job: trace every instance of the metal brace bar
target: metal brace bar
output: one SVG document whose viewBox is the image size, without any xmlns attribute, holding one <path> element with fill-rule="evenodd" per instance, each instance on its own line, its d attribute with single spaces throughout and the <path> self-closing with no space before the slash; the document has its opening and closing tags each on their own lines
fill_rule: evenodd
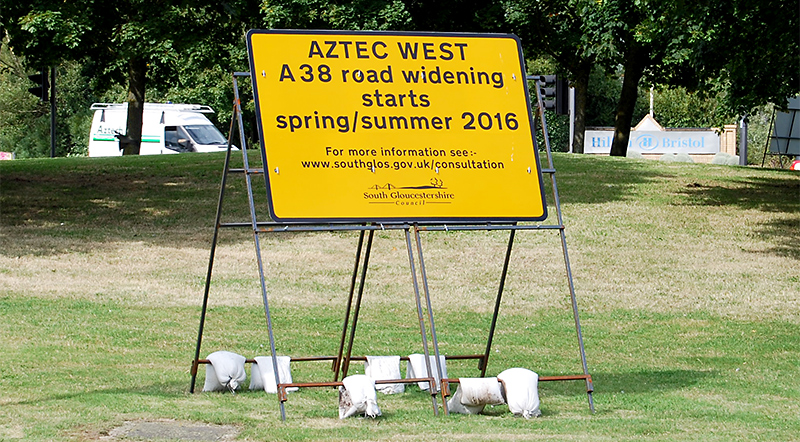
<svg viewBox="0 0 800 442">
<path fill-rule="evenodd" d="M 506 278 L 509 266 L 512 249 L 516 231 L 512 230 L 510 233 L 506 253 L 497 295 L 489 332 L 486 349 L 484 354 L 484 358 L 479 362 L 479 369 L 481 369 L 481 377 L 485 377 L 492 343 L 497 321 L 500 306 Z"/>
<path fill-rule="evenodd" d="M 367 272 L 374 234 L 374 230 L 371 230 L 368 237 L 364 260 L 361 277 L 359 285 L 359 289 L 353 314 L 353 321 L 351 331 L 349 336 L 347 352 L 343 362 L 343 367 L 342 369 L 343 377 L 347 376 L 349 368 L 357 323 L 364 290 L 366 274 Z"/>
<path fill-rule="evenodd" d="M 415 239 L 417 246 L 417 253 L 419 262 L 420 270 L 427 308 L 428 318 L 434 350 L 437 373 L 437 383 L 441 386 L 443 408 L 445 415 L 449 414 L 446 398 L 449 394 L 447 388 L 441 380 L 443 377 L 443 370 L 441 364 L 436 331 L 433 314 L 432 304 L 427 281 L 427 276 L 425 267 L 421 242 L 418 226 L 415 223 L 414 227 Z M 431 373 L 429 355 L 425 354 L 429 377 Z M 435 395 L 435 384 L 429 384 L 429 390 Z"/>
<path fill-rule="evenodd" d="M 339 370 L 340 370 L 347 330 L 352 307 L 353 297 L 355 290 L 359 265 L 362 252 L 365 232 L 363 229 L 359 235 L 354 267 L 352 275 L 344 321 L 338 353 L 338 355 L 333 363 L 334 381 L 338 381 Z"/>
<path fill-rule="evenodd" d="M 430 363 L 430 354 L 427 339 L 427 334 L 425 326 L 419 287 L 417 276 L 417 272 L 414 263 L 414 254 L 411 240 L 410 227 L 406 226 L 405 233 L 405 237 L 407 246 L 410 269 L 412 274 L 412 279 L 418 316 L 423 347 L 424 358 L 429 379 L 429 390 L 431 394 L 434 415 L 438 416 L 438 409 L 436 399 L 436 385 Z"/>
<path fill-rule="evenodd" d="M 586 388 L 588 401 L 591 412 L 595 412 L 592 393 L 593 391 L 593 384 L 588 370 L 577 303 L 572 274 L 567 248 L 565 229 L 561 228 L 559 230 L 570 296 L 570 300 L 572 309 L 582 366 L 586 382 Z M 555 169 L 553 161 L 552 152 L 547 131 L 547 124 L 544 114 L 540 87 L 535 87 L 537 103 L 539 111 L 538 114 L 544 136 L 543 137 L 548 160 L 548 165 L 550 169 Z M 563 221 L 559 195 L 555 175 L 550 173 L 552 189 L 557 216 L 558 225 L 563 226 Z M 534 146 L 538 149 L 536 137 L 533 137 Z"/>
</svg>

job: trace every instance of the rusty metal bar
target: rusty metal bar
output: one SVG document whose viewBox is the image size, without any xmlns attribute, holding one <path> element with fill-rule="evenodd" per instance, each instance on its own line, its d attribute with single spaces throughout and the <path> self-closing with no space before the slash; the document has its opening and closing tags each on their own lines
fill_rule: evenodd
<svg viewBox="0 0 800 442">
<path fill-rule="evenodd" d="M 333 387 L 343 386 L 343 381 L 333 381 L 331 382 L 305 382 L 295 383 L 277 384 L 278 395 L 281 402 L 288 400 L 286 389 L 296 387 L 300 388 Z M 422 382 L 430 382 L 434 380 L 433 378 L 405 378 L 407 379 L 383 380 L 374 380 L 375 384 L 398 384 L 396 383 L 410 384 Z"/>
<path fill-rule="evenodd" d="M 303 357 L 289 356 L 291 362 L 322 361 L 335 361 L 338 356 L 301 356 Z M 458 360 L 481 359 L 485 356 L 481 354 L 475 354 L 473 355 L 446 355 L 444 356 L 446 360 Z M 367 356 L 351 356 L 350 361 L 358 361 L 362 362 L 367 360 Z M 207 359 L 198 359 L 197 364 L 208 364 L 211 362 Z M 400 356 L 400 361 L 408 361 L 410 357 L 406 356 Z M 251 358 L 245 360 L 245 363 L 256 363 L 255 359 Z"/>
<path fill-rule="evenodd" d="M 291 388 L 295 387 L 302 388 L 333 387 L 343 386 L 343 381 L 333 381 L 331 382 L 298 382 L 278 384 L 279 393 L 287 388 Z M 430 382 L 436 380 L 431 377 L 426 378 L 385 379 L 373 381 L 378 385 L 385 384 L 395 384 L 399 383 L 408 384 L 413 384 L 423 382 L 428 382 L 431 386 Z M 541 382 L 550 381 L 559 381 L 580 380 L 591 379 L 591 375 L 562 375 L 560 376 L 541 376 L 537 379 Z M 460 384 L 460 378 L 441 378 L 440 381 L 442 386 L 452 383 Z M 450 396 L 449 391 L 444 395 L 445 389 L 442 388 L 443 396 Z M 503 381 L 498 379 L 504 385 Z"/>
<path fill-rule="evenodd" d="M 280 384 L 277 386 L 286 388 L 297 387 L 334 387 L 343 385 L 343 381 L 331 381 L 329 382 L 297 382 Z M 375 384 L 397 384 L 395 383 L 411 384 L 430 381 L 434 378 L 405 378 L 403 379 L 392 379 L 374 380 Z"/>
<path fill-rule="evenodd" d="M 540 382 L 553 381 L 560 381 L 579 380 L 583 380 L 587 381 L 591 386 L 592 382 L 592 378 L 591 375 L 574 375 L 552 376 L 540 376 L 539 379 Z M 588 391 L 591 393 L 593 390 Z"/>
</svg>

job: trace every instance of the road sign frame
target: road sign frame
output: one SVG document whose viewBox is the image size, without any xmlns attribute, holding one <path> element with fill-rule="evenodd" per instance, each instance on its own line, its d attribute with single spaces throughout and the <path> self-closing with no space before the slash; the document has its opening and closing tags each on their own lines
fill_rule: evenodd
<svg viewBox="0 0 800 442">
<path fill-rule="evenodd" d="M 519 38 L 509 34 L 271 30 L 251 30 L 247 39 L 270 215 L 276 222 L 445 222 L 540 221 L 548 217 L 541 170 L 535 145 L 530 100 Z"/>
</svg>

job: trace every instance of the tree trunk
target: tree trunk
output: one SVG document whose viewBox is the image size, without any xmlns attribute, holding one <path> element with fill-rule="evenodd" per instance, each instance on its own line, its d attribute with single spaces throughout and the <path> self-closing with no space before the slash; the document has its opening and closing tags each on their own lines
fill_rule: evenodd
<svg viewBox="0 0 800 442">
<path fill-rule="evenodd" d="M 649 54 L 648 49 L 634 43 L 626 62 L 622 89 L 615 116 L 614 137 L 610 154 L 612 156 L 626 156 L 627 152 L 634 109 L 638 98 L 638 85 L 649 60 Z"/>
<path fill-rule="evenodd" d="M 120 144 L 123 151 L 123 155 L 138 155 L 140 152 L 142 134 L 144 103 L 145 103 L 145 87 L 147 68 L 147 64 L 145 60 L 138 58 L 134 58 L 129 63 L 128 75 L 129 85 L 128 96 L 127 135 L 120 138 Z"/>
<path fill-rule="evenodd" d="M 572 152 L 581 154 L 584 153 L 584 149 L 586 114 L 586 110 L 588 102 L 588 84 L 590 72 L 592 67 L 591 63 L 583 63 L 577 71 L 573 73 L 575 77 L 572 85 L 575 89 L 574 126 L 574 131 L 572 143 Z"/>
</svg>

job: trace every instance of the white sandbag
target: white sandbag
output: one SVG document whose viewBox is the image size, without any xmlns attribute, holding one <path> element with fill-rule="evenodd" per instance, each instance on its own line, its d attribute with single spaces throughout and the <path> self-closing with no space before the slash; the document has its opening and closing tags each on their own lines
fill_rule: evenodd
<svg viewBox="0 0 800 442">
<path fill-rule="evenodd" d="M 504 383 L 506 402 L 511 412 L 516 415 L 520 415 L 526 418 L 537 417 L 541 415 L 538 391 L 538 374 L 530 370 L 522 368 L 510 368 L 498 374 L 497 378 Z"/>
<path fill-rule="evenodd" d="M 485 405 L 472 406 L 468 405 L 464 405 L 462 401 L 462 390 L 459 384 L 459 386 L 455 392 L 447 402 L 448 411 L 451 413 L 466 414 L 478 414 L 482 412 L 485 406 Z"/>
<path fill-rule="evenodd" d="M 459 378 L 457 391 L 447 402 L 447 408 L 451 413 L 472 414 L 477 414 L 481 412 L 486 405 L 497 405 L 505 403 L 502 388 L 497 378 Z"/>
<path fill-rule="evenodd" d="M 246 374 L 244 366 L 246 358 L 238 354 L 226 351 L 218 351 L 208 355 L 207 359 L 211 362 L 206 365 L 206 375 L 203 390 L 205 392 L 230 390 L 229 391 L 233 392 L 246 380 Z"/>
<path fill-rule="evenodd" d="M 423 354 L 411 354 L 409 357 L 407 366 L 406 379 L 421 378 L 428 377 L 428 373 L 425 359 Z M 433 376 L 436 380 L 436 387 L 435 391 L 439 391 L 440 387 L 438 377 L 438 372 L 435 355 L 430 355 L 430 364 Z M 447 378 L 446 360 L 444 355 L 440 355 L 439 359 L 442 372 L 442 378 Z M 419 389 L 428 390 L 428 382 L 418 382 Z"/>
<path fill-rule="evenodd" d="M 400 368 L 400 356 L 366 356 L 365 369 L 365 375 L 375 380 L 381 380 L 402 379 Z M 394 394 L 404 392 L 404 384 L 400 383 L 394 384 L 376 384 L 377 391 L 386 394 Z"/>
<path fill-rule="evenodd" d="M 496 377 L 488 378 L 459 378 L 459 388 L 462 392 L 461 399 L 462 404 L 471 406 L 484 405 L 497 405 L 505 403 L 505 400 L 502 391 L 501 385 Z"/>
<path fill-rule="evenodd" d="M 339 386 L 339 415 L 340 419 L 362 414 L 366 417 L 370 417 L 374 418 L 382 414 L 377 404 L 377 398 L 374 380 L 365 375 L 353 375 L 347 377 L 342 380 L 343 386 Z"/>
<path fill-rule="evenodd" d="M 264 356 L 254 357 L 255 363 L 251 365 L 251 377 L 250 390 L 264 390 L 268 393 L 277 394 L 277 384 L 275 378 L 274 368 L 272 364 L 272 357 Z M 292 378 L 290 368 L 290 357 L 286 356 L 277 356 L 278 375 L 282 384 L 292 383 Z M 290 387 L 285 390 L 289 392 L 298 390 L 298 387 Z"/>
<path fill-rule="evenodd" d="M 489 378 L 459 378 L 459 385 L 455 393 L 448 402 L 448 409 L 450 412 L 466 414 L 477 414 L 483 411 L 485 405 L 496 405 L 505 403 L 502 391 L 501 385 L 496 377 Z"/>
</svg>

